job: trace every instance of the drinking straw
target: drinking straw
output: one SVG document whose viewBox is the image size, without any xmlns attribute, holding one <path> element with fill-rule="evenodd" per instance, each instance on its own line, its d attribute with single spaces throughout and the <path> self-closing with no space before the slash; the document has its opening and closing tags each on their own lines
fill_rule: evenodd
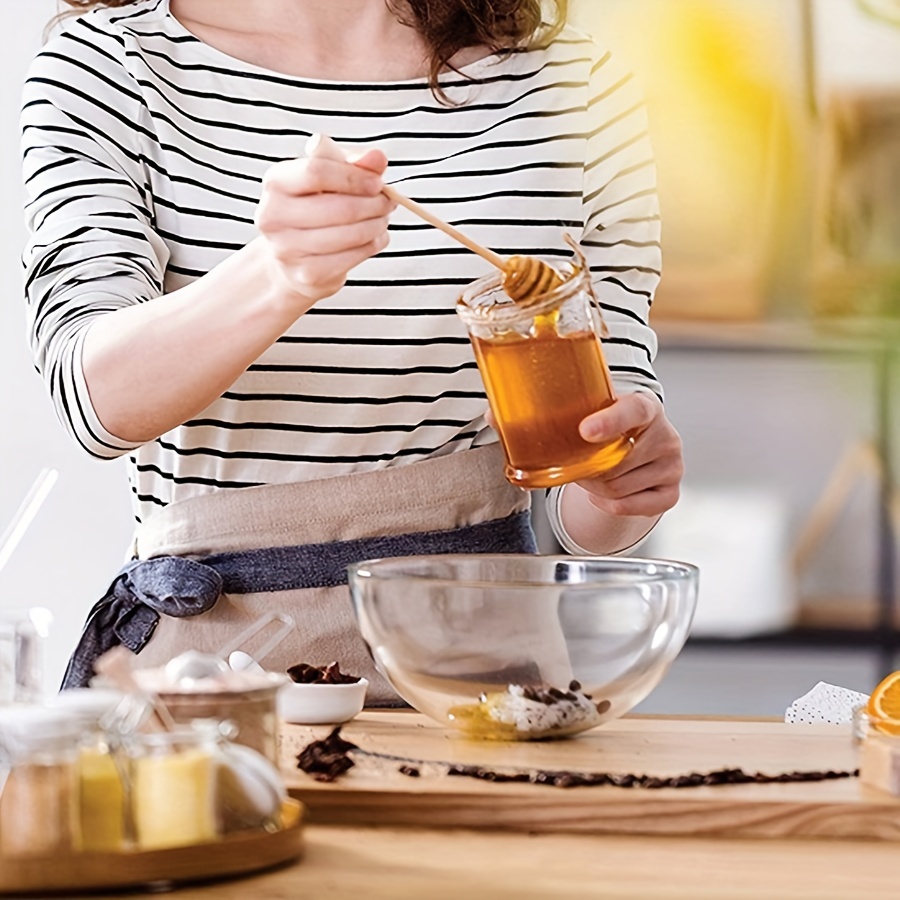
<svg viewBox="0 0 900 900">
<path fill-rule="evenodd" d="M 41 470 L 31 488 L 15 514 L 12 520 L 0 538 L 0 572 L 12 554 L 57 480 L 59 474 L 57 470 L 45 468 Z"/>
</svg>

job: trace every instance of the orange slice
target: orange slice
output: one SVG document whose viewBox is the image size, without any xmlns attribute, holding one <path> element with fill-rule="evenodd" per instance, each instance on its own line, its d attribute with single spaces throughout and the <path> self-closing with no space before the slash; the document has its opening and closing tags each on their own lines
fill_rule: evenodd
<svg viewBox="0 0 900 900">
<path fill-rule="evenodd" d="M 882 680 L 873 691 L 869 698 L 866 711 L 872 720 L 873 725 L 880 731 L 894 735 L 900 735 L 900 671 L 895 671 Z"/>
</svg>

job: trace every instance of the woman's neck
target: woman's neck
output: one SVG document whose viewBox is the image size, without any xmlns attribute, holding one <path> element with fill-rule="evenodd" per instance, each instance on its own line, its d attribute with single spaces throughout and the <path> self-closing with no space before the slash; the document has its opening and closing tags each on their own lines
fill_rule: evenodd
<svg viewBox="0 0 900 900">
<path fill-rule="evenodd" d="M 391 11 L 384 0 L 170 0 L 170 11 L 186 28 L 202 41 L 231 56 L 271 70 L 294 76 L 337 81 L 398 81 L 423 77 L 427 72 L 427 48 L 415 29 L 402 24 Z"/>
</svg>

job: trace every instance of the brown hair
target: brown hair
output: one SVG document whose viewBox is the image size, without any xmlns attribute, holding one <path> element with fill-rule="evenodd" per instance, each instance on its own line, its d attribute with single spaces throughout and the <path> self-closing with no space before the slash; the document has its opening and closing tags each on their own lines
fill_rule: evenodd
<svg viewBox="0 0 900 900">
<path fill-rule="evenodd" d="M 386 0 L 387 4 L 401 21 L 417 29 L 429 48 L 429 83 L 436 96 L 446 102 L 446 97 L 438 82 L 438 76 L 446 67 L 453 68 L 449 62 L 457 52 L 467 47 L 485 45 L 494 52 L 546 45 L 561 29 L 566 21 L 568 0 L 547 0 L 552 13 L 546 22 L 543 17 L 545 3 L 541 0 Z M 122 8 L 138 0 L 62 0 L 76 11 L 85 11 L 97 7 Z"/>
</svg>

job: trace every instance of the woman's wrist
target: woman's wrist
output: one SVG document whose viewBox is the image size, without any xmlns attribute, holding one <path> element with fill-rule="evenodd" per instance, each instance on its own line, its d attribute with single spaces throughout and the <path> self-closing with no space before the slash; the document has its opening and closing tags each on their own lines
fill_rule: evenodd
<svg viewBox="0 0 900 900">
<path fill-rule="evenodd" d="M 589 501 L 581 506 L 594 510 L 596 519 L 596 532 L 599 538 L 597 547 L 604 537 L 614 549 L 609 550 L 589 549 L 573 537 L 566 525 L 563 512 L 563 502 L 564 492 L 573 486 L 562 485 L 548 489 L 546 497 L 546 507 L 547 517 L 552 531 L 560 545 L 567 553 L 578 556 L 616 556 L 628 553 L 639 547 L 649 536 L 662 516 L 651 518 L 641 517 L 631 518 L 610 516 L 599 511 Z"/>
</svg>

